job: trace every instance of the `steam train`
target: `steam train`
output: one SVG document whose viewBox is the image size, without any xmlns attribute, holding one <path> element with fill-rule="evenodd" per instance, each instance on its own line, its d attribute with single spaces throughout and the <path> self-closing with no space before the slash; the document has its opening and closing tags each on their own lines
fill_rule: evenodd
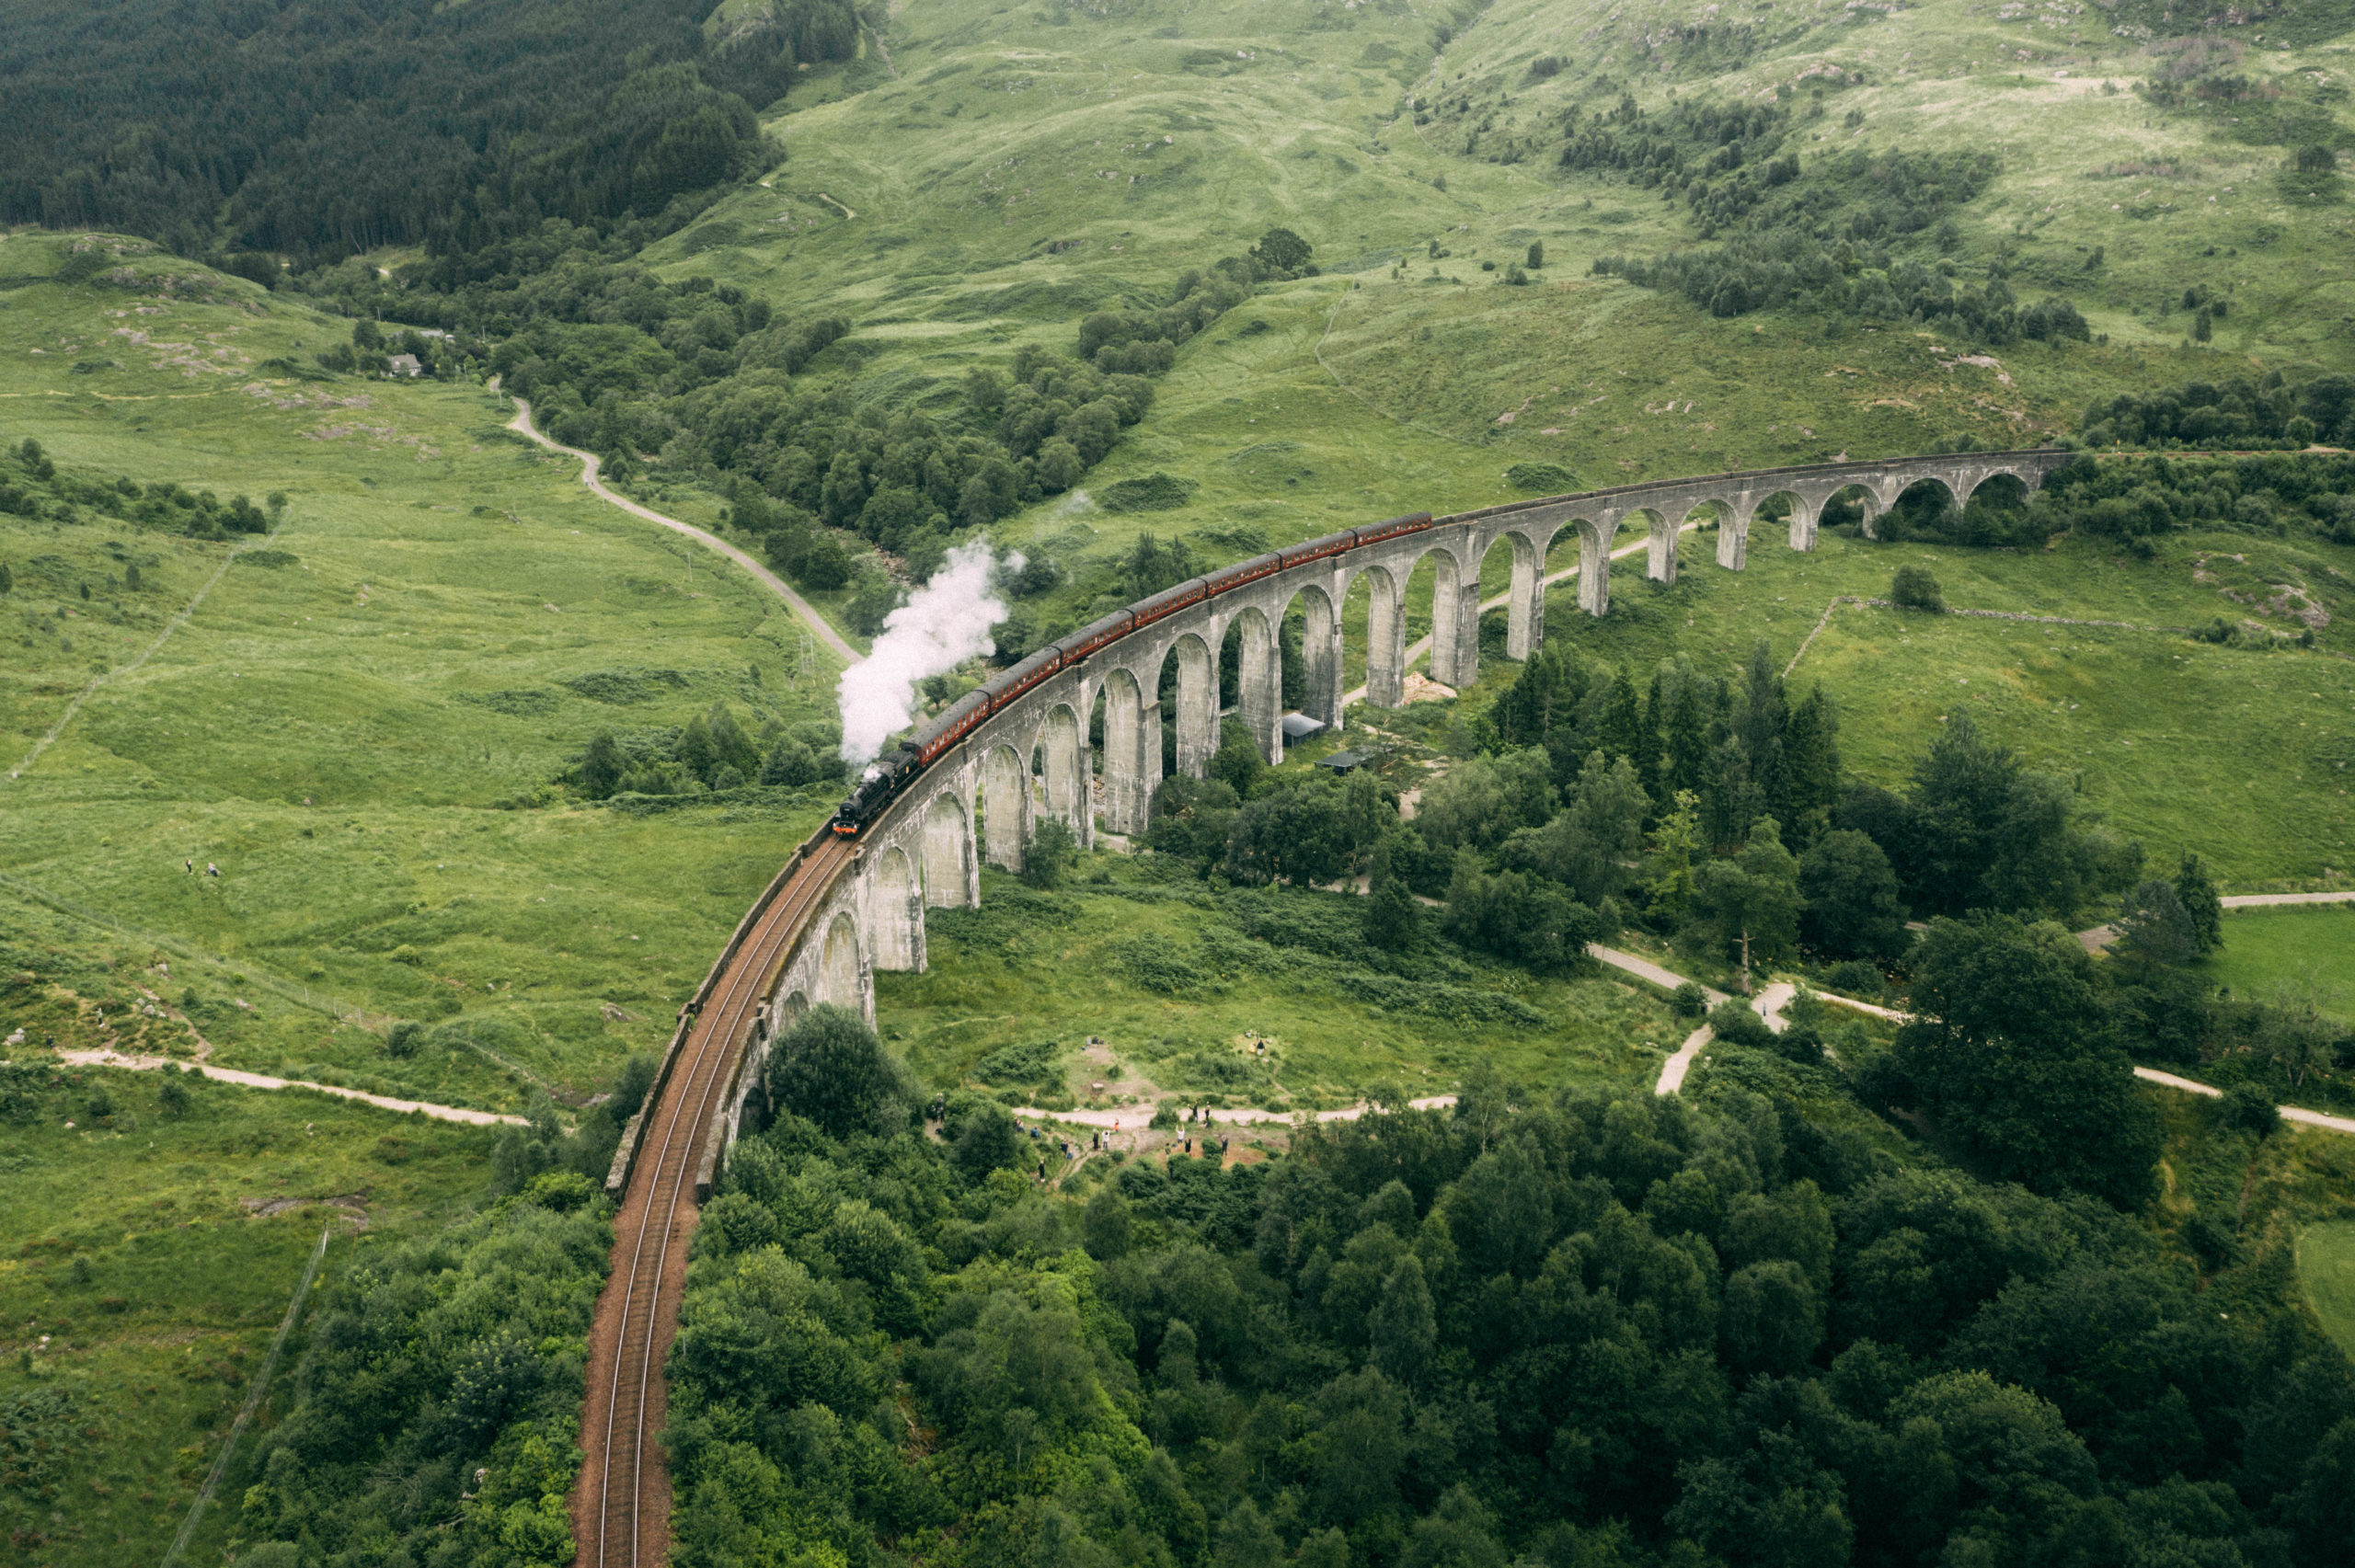
<svg viewBox="0 0 2355 1568">
<path fill-rule="evenodd" d="M 830 822 L 833 832 L 855 837 L 940 757 L 985 721 L 1066 668 L 1074 667 L 1108 645 L 1171 614 L 1290 568 L 1433 527 L 1432 516 L 1425 511 L 1335 533 L 1246 560 L 1194 578 L 1108 615 L 1059 642 L 1039 649 L 958 701 L 934 721 L 870 765 Z"/>
</svg>

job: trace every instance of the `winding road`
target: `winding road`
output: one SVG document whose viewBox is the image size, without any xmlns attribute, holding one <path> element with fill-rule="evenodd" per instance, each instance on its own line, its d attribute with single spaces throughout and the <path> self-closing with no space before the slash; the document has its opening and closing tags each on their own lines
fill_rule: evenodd
<svg viewBox="0 0 2355 1568">
<path fill-rule="evenodd" d="M 595 496 L 629 513 L 696 541 L 737 564 L 786 602 L 807 624 L 816 636 L 847 663 L 857 663 L 864 656 L 780 577 L 741 549 L 700 528 L 653 510 L 607 487 L 600 478 L 601 460 L 594 453 L 561 444 L 537 429 L 532 421 L 529 401 L 513 396 L 518 412 L 507 427 L 544 447 L 582 461 L 581 481 Z"/>
</svg>

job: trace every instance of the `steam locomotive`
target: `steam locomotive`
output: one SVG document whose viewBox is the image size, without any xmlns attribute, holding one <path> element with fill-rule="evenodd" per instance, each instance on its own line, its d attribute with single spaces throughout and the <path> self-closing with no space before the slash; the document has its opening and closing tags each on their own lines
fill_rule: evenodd
<svg viewBox="0 0 2355 1568">
<path fill-rule="evenodd" d="M 1055 644 L 1040 648 L 959 700 L 933 722 L 870 765 L 830 822 L 833 832 L 855 837 L 940 757 L 985 721 L 1066 668 L 1073 668 L 1103 647 L 1168 615 L 1300 565 L 1431 528 L 1433 518 L 1426 511 L 1335 533 L 1244 561 L 1194 578 L 1108 615 Z"/>
</svg>

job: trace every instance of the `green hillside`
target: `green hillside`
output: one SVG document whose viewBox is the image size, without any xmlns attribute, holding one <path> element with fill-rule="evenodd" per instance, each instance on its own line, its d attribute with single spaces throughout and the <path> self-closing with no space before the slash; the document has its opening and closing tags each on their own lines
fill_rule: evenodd
<svg viewBox="0 0 2355 1568">
<path fill-rule="evenodd" d="M 160 1561 L 323 1223 L 339 1222 L 318 1312 L 194 1549 L 267 1567 L 569 1562 L 562 1509 L 606 1210 L 589 1194 L 615 1112 L 751 898 L 835 801 L 834 659 L 745 573 L 581 488 L 575 466 L 511 430 L 514 393 L 626 492 L 763 555 L 860 638 L 959 541 L 1025 554 L 999 651 L 1020 652 L 1190 571 L 1373 518 L 1713 470 L 2059 441 L 2355 447 L 2355 13 L 2345 0 L 2278 0 L 2210 17 L 2157 3 L 1441 0 L 27 0 L 0 44 L 0 1208 L 9 1360 L 0 1371 L 0 1516 L 28 1562 Z M 932 914 L 928 974 L 880 976 L 874 1105 L 809 1102 L 739 1149 L 699 1237 L 671 1404 L 680 1562 L 1630 1563 L 2337 1561 L 2355 1464 L 2345 1339 L 2349 1140 L 2273 1119 L 2271 1102 L 2348 1103 L 2338 914 L 2244 914 L 2200 940 L 2215 890 L 2349 886 L 2355 715 L 2355 505 L 2347 457 L 2083 464 L 2077 498 L 1784 547 L 1762 521 L 1744 575 L 1720 573 L 1705 518 L 1665 588 L 1623 559 L 1600 623 L 1559 582 L 1528 687 L 1488 616 L 1476 686 L 1348 729 L 1420 815 L 1341 814 L 1342 786 L 1233 756 L 1141 854 L 988 876 L 983 908 Z M 1595 971 L 1588 934 L 1706 979 L 1818 982 L 1939 1020 L 1868 1031 L 1801 999 L 1779 1037 L 1733 1005 L 1679 1097 L 1649 1091 L 1702 1003 Z M 535 1117 L 530 1136 L 52 1061 L 52 1037 Z M 1454 1093 L 1453 1110 L 1258 1127 L 1223 1150 L 1152 1101 L 1305 1113 Z M 1065 1167 L 1013 1104 L 1117 1115 L 1121 1137 Z M 1948 608 L 2120 626 L 1920 614 L 1880 605 L 1900 566 L 1933 572 Z M 1369 881 L 1367 899 L 1266 885 L 1272 845 Z M 2134 1083 L 2135 1060 L 2241 1089 L 2201 1100 Z M 2132 939 L 2097 962 L 2068 933 L 2115 917 Z M 1351 685 L 1364 674 L 1364 589 L 1345 610 Z M 1407 585 L 1408 637 L 1430 630 L 1430 571 Z M 987 673 L 974 659 L 926 688 L 936 705 Z"/>
<path fill-rule="evenodd" d="M 277 532 L 213 541 L 76 508 L 77 520 L 0 515 L 0 555 L 15 580 L 0 608 L 11 657 L 0 665 L 0 872 L 67 905 L 258 970 L 280 986 L 217 1027 L 221 1063 L 516 1109 L 534 1086 L 472 1047 L 487 1047 L 565 1093 L 599 1090 L 625 1054 L 667 1038 L 670 1015 L 782 854 L 832 805 L 823 789 L 661 818 L 546 806 L 551 783 L 597 731 L 661 731 L 723 702 L 752 730 L 830 717 L 832 658 L 821 647 L 804 677 L 800 633 L 775 598 L 690 546 L 594 500 L 575 483 L 577 468 L 503 429 L 509 409 L 479 387 L 297 380 L 270 366 L 342 331 L 297 302 L 158 257 L 124 287 L 26 283 L 0 296 L 0 430 L 11 450 L 31 438 L 63 475 L 286 501 Z M 380 1032 L 387 1017 L 464 1024 L 415 1057 L 388 1058 Z M 18 271 L 53 269 L 62 242 L 18 235 L 0 247 Z M 301 987 L 365 1012 L 376 1034 L 281 999 Z"/>
<path fill-rule="evenodd" d="M 817 74 L 769 114 L 787 163 L 649 254 L 674 275 L 706 275 L 764 293 L 784 308 L 851 311 L 868 394 L 952 403 L 954 377 L 1026 340 L 1060 348 L 1084 311 L 1155 303 L 1179 272 L 1239 252 L 1272 223 L 1312 240 L 1325 276 L 1283 286 L 1188 350 L 1150 420 L 1099 478 L 1168 468 L 1204 484 L 1162 530 L 1227 521 L 1271 499 L 1226 463 L 1281 424 L 1302 451 L 1282 507 L 1468 506 L 1502 498 L 1500 470 L 1515 460 L 1558 461 L 1590 481 L 1922 449 L 1955 436 L 2026 445 L 2070 427 L 2087 400 L 2122 388 L 2269 368 L 2343 368 L 2355 353 L 2355 286 L 2338 186 L 2293 196 L 2281 172 L 2302 141 L 2355 146 L 2344 40 L 2256 50 L 2230 39 L 2199 60 L 2074 17 L 1986 18 L 1958 4 L 1829 12 L 1764 7 L 1744 21 L 1691 27 L 1648 8 L 1510 5 L 1448 14 L 1396 6 L 1233 6 L 1097 17 L 1078 7 L 1005 12 L 973 5 L 909 6 L 889 29 L 893 75 L 872 62 Z M 1950 225 L 1895 245 L 1973 285 L 1999 271 L 2020 301 L 2067 296 L 2105 342 L 1981 344 L 1952 329 L 1786 310 L 1719 319 L 1672 296 L 1590 274 L 1597 257 L 1666 253 L 1703 237 L 1695 212 L 1619 167 L 1560 167 L 1571 128 L 1614 113 L 1624 93 L 1658 123 L 1692 104 L 1776 113 L 1804 188 L 1846 154 L 1990 156 L 1996 171 L 1975 198 L 1942 208 Z M 2181 294 L 2204 286 L 2230 304 L 2197 351 Z M 2190 93 L 2234 82 L 2251 113 L 2193 96 L 2157 107 L 2191 67 Z M 1537 242 L 1546 264 L 1519 289 L 1497 282 Z M 1316 525 L 1273 511 L 1260 520 L 1277 540 Z"/>
</svg>

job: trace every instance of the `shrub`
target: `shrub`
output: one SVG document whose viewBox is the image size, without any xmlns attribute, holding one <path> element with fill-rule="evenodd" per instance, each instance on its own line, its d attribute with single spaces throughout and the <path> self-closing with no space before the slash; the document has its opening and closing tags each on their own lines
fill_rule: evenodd
<svg viewBox="0 0 2355 1568">
<path fill-rule="evenodd" d="M 1890 595 L 1891 602 L 1898 607 L 1941 614 L 1945 609 L 1941 588 L 1936 577 L 1924 567 L 1909 564 L 1899 568 L 1892 578 Z"/>
<path fill-rule="evenodd" d="M 1114 482 L 1096 494 L 1097 503 L 1109 512 L 1129 512 L 1174 509 L 1184 506 L 1199 482 L 1155 471 L 1148 475 Z"/>
<path fill-rule="evenodd" d="M 1050 816 L 1040 821 L 1025 852 L 1022 876 L 1032 887 L 1046 890 L 1058 887 L 1080 854 L 1077 842 L 1067 823 L 1058 817 Z"/>
<path fill-rule="evenodd" d="M 1676 1017 L 1688 1020 L 1701 1017 L 1707 1010 L 1705 990 L 1696 981 L 1685 980 L 1671 992 L 1669 1001 L 1671 1011 Z"/>
<path fill-rule="evenodd" d="M 1876 998 L 1883 992 L 1885 982 L 1883 975 L 1877 966 L 1865 959 L 1850 959 L 1835 965 L 1824 974 L 1826 988 L 1836 993 L 1866 999 Z"/>
<path fill-rule="evenodd" d="M 2280 1127 L 2281 1116 L 2270 1095 L 2257 1086 L 2244 1084 L 2234 1088 L 2226 1094 L 2220 1108 L 2220 1116 L 2225 1126 L 2252 1132 L 2261 1139 L 2269 1137 Z"/>
<path fill-rule="evenodd" d="M 1506 484 L 1514 489 L 1532 494 L 1565 494 L 1579 490 L 1581 483 L 1579 475 L 1568 467 L 1549 462 L 1517 463 L 1505 470 L 1503 477 Z"/>
<path fill-rule="evenodd" d="M 1739 999 L 1729 999 L 1709 1011 L 1707 1021 L 1717 1041 L 1739 1046 L 1769 1050 L 1777 1048 L 1775 1034 L 1759 1013 Z"/>
<path fill-rule="evenodd" d="M 800 1018 L 775 1046 L 768 1072 L 768 1093 L 776 1107 L 808 1118 L 836 1139 L 866 1131 L 885 1135 L 905 1125 L 921 1098 L 905 1067 L 884 1051 L 875 1034 L 856 1012 L 822 1003 Z"/>
</svg>

